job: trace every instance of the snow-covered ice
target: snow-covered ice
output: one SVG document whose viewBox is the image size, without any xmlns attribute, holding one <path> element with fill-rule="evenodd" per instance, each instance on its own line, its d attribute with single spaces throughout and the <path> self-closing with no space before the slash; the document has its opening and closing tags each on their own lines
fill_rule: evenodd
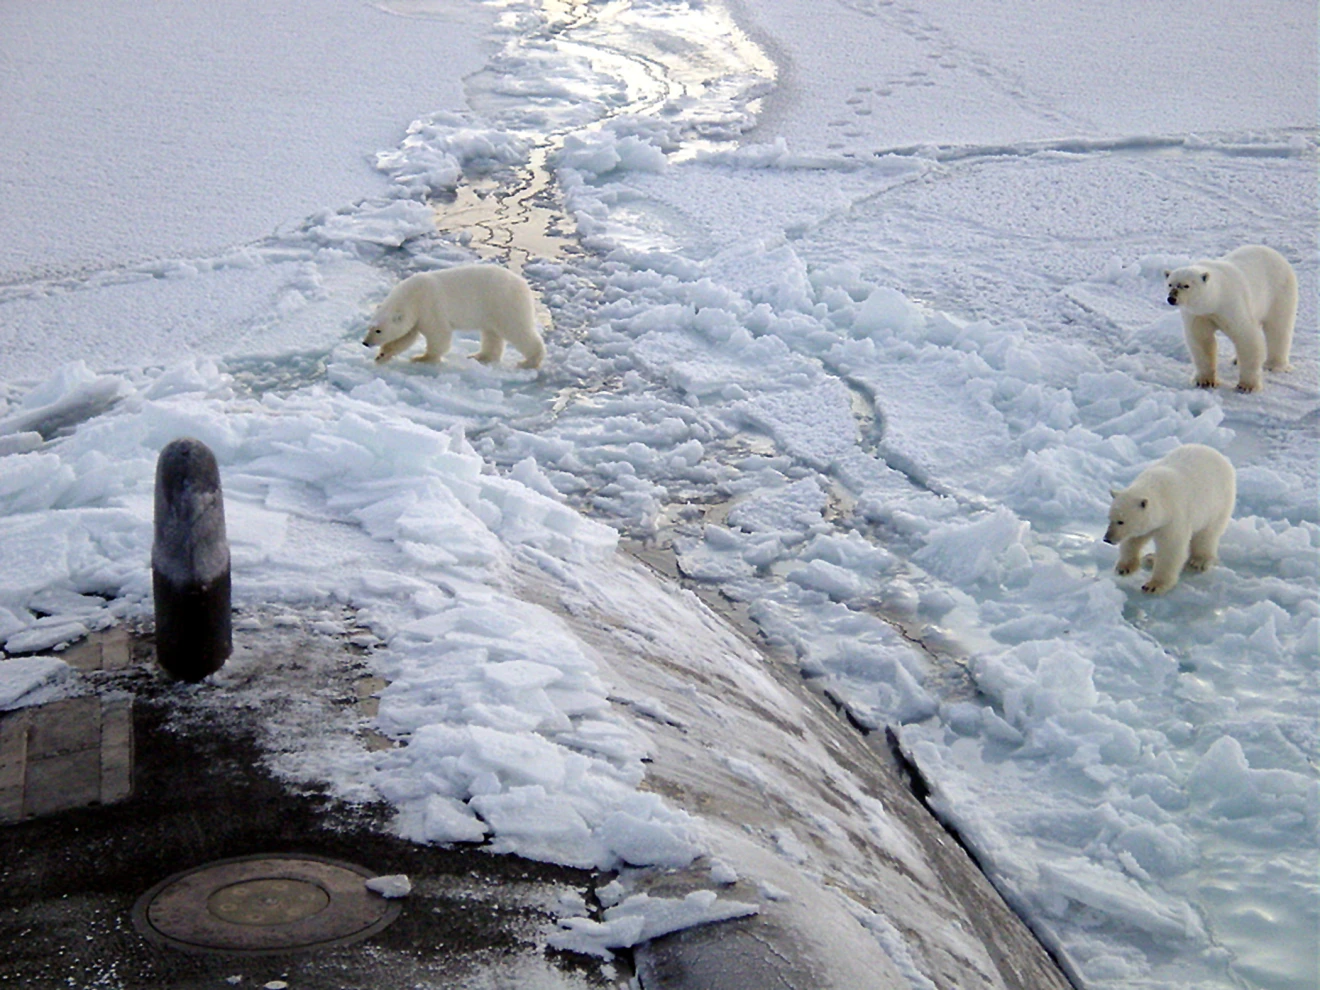
<svg viewBox="0 0 1320 990">
<path fill-rule="evenodd" d="M 279 766 L 393 802 L 400 832 L 420 842 L 471 842 L 579 867 L 680 869 L 711 855 L 710 892 L 676 899 L 622 892 L 601 918 L 569 920 L 560 938 L 600 951 L 737 909 L 717 888 L 748 876 L 718 828 L 646 788 L 649 721 L 680 724 L 666 698 L 616 696 L 592 648 L 564 619 L 518 595 L 517 569 L 531 565 L 567 589 L 602 578 L 620 540 L 674 555 L 680 576 L 711 589 L 865 728 L 887 727 L 998 888 L 1084 987 L 1307 987 L 1316 973 L 1320 525 L 1317 501 L 1316 9 L 1292 0 L 1242 10 L 1222 0 L 1182 10 L 1124 1 L 1087 11 L 843 0 L 826 8 L 779 0 L 747 8 L 637 0 L 600 6 L 339 0 L 310 13 L 228 4 L 222 32 L 212 11 L 110 3 L 0 12 L 0 185 L 19 206 L 0 217 L 0 630 L 7 652 L 41 652 L 150 609 L 151 493 L 156 452 L 179 435 L 207 442 L 221 463 L 237 604 L 348 605 L 379 640 L 380 731 L 408 744 L 375 756 L 310 751 Z M 366 317 L 400 275 L 473 260 L 475 254 L 519 260 L 550 318 L 542 373 L 468 362 L 461 340 L 441 369 L 371 365 L 358 342 Z M 1192 389 L 1179 321 L 1161 293 L 1165 267 L 1253 242 L 1271 244 L 1292 261 L 1303 287 L 1292 369 L 1252 395 Z M 1116 551 L 1099 543 L 1109 491 L 1187 441 L 1218 447 L 1237 465 L 1240 497 L 1216 567 L 1153 599 L 1112 573 Z M 487 229 L 441 235 L 447 204 L 488 196 L 497 222 L 526 217 L 516 191 L 552 179 L 580 250 L 525 259 Z M 928 979 L 894 921 L 876 904 L 861 923 L 911 985 Z M 27 704 L 61 676 L 51 660 L 1 663 L 4 704 Z M 805 856 L 788 831 L 771 852 L 786 864 Z"/>
<path fill-rule="evenodd" d="M 402 874 L 393 874 L 374 877 L 365 881 L 365 886 L 370 890 L 387 899 L 395 899 L 407 897 L 413 888 L 409 876 Z"/>
<path fill-rule="evenodd" d="M 651 897 L 644 893 L 632 895 L 603 911 L 603 922 L 581 917 L 568 919 L 563 930 L 552 935 L 549 942 L 556 947 L 596 955 L 608 956 L 608 949 L 634 946 L 644 941 L 695 925 L 745 916 L 756 913 L 756 905 L 718 899 L 715 891 L 692 891 L 681 899 Z"/>
<path fill-rule="evenodd" d="M 42 656 L 21 656 L 0 664 L 0 711 L 40 704 L 62 697 L 71 690 L 77 691 L 73 669 L 57 658 Z"/>
</svg>

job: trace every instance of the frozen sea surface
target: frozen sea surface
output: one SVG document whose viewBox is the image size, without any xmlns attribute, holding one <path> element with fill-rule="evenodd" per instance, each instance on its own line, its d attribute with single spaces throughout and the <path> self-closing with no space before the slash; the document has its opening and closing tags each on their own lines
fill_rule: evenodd
<svg viewBox="0 0 1320 990">
<path fill-rule="evenodd" d="M 223 471 L 239 602 L 351 606 L 380 642 L 381 730 L 410 743 L 384 757 L 318 749 L 318 735 L 281 767 L 396 804 L 399 830 L 421 841 L 470 841 L 574 865 L 676 865 L 717 853 L 699 819 L 641 789 L 648 749 L 631 707 L 618 708 L 587 646 L 554 616 L 514 596 L 509 574 L 526 561 L 565 581 L 613 555 L 619 534 L 673 557 L 684 580 L 717 591 L 862 726 L 890 730 L 998 887 L 1085 987 L 1310 987 L 1317 967 L 1317 561 L 1316 104 L 1313 6 L 1289 1 L 1253 8 L 1252 50 L 1242 58 L 1237 8 L 1219 2 L 1180 17 L 1133 3 L 1068 17 L 974 5 L 777 2 L 749 10 L 656 3 L 483 7 L 399 2 L 326 6 L 304 44 L 280 49 L 254 9 L 236 8 L 245 73 L 203 74 L 206 99 L 191 99 L 172 57 L 207 36 L 202 12 L 175 21 L 143 8 L 4 14 L 4 79 L 20 138 L 0 154 L 0 182 L 27 205 L 5 216 L 0 318 L 5 340 L 0 437 L 0 631 L 10 652 L 36 652 L 148 608 L 151 482 L 156 450 L 183 433 L 211 444 Z M 370 364 L 358 341 L 367 315 L 399 275 L 501 253 L 522 264 L 546 308 L 549 357 L 540 375 L 466 361 L 461 340 L 443 368 Z M 1303 287 L 1292 369 L 1252 395 L 1192 389 L 1177 315 L 1163 302 L 1162 269 L 1250 242 L 1270 243 L 1292 261 Z M 1240 497 L 1217 567 L 1154 599 L 1112 573 L 1116 551 L 1100 543 L 1109 491 L 1185 441 L 1215 445 L 1236 462 Z M 435 231 L 450 204 L 532 187 L 549 175 L 581 248 L 524 261 L 498 242 Z M 28 71 L 100 26 L 139 37 L 153 98 L 126 104 L 89 78 L 128 79 L 130 67 L 87 52 L 67 76 Z M 206 124 L 216 94 L 255 113 L 234 81 L 297 79 L 227 138 Z M 437 81 L 373 71 L 345 45 L 424 48 Z M 186 132 L 226 154 L 222 189 L 187 171 L 203 155 L 174 138 Z M 40 123 L 59 105 L 78 105 L 90 122 L 56 135 Z M 733 911 L 701 899 L 656 907 L 656 920 Z M 623 899 L 596 944 L 643 930 Z M 306 129 L 315 90 L 352 108 Z M 880 944 L 899 965 L 903 936 L 877 922 Z"/>
</svg>

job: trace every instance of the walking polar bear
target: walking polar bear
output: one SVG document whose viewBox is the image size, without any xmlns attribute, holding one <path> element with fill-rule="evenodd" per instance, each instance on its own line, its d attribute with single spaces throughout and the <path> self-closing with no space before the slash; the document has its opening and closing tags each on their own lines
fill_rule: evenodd
<svg viewBox="0 0 1320 990">
<path fill-rule="evenodd" d="M 482 347 L 472 356 L 484 363 L 499 362 L 506 343 L 512 344 L 523 356 L 520 368 L 539 368 L 546 350 L 535 322 L 533 294 L 523 277 L 496 265 L 471 264 L 411 275 L 393 288 L 370 321 L 363 345 L 380 347 L 374 361 L 382 364 L 409 347 L 420 337 L 425 339 L 425 351 L 413 361 L 438 364 L 450 348 L 455 330 L 480 330 Z"/>
<path fill-rule="evenodd" d="M 1116 572 L 1123 576 L 1139 568 L 1146 541 L 1154 539 L 1155 550 L 1152 574 L 1141 590 L 1150 593 L 1162 593 L 1175 586 L 1185 565 L 1199 572 L 1215 563 L 1220 539 L 1233 513 L 1236 491 L 1236 472 L 1229 459 L 1211 447 L 1186 443 L 1142 471 L 1129 488 L 1111 491 L 1112 503 L 1104 542 L 1120 546 Z"/>
<path fill-rule="evenodd" d="M 1197 387 L 1212 388 L 1217 386 L 1216 330 L 1222 330 L 1234 344 L 1239 368 L 1238 391 L 1251 392 L 1262 386 L 1262 368 L 1273 371 L 1287 371 L 1298 302 L 1297 277 L 1287 260 L 1275 250 L 1258 244 L 1238 248 L 1225 256 L 1165 272 L 1169 304 L 1180 307 L 1185 340 L 1195 366 Z"/>
</svg>

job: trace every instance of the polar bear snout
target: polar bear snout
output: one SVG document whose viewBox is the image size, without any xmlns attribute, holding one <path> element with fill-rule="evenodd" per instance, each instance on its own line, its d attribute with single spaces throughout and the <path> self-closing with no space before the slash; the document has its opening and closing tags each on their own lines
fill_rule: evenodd
<svg viewBox="0 0 1320 990">
<path fill-rule="evenodd" d="M 1176 292 L 1170 292 L 1167 298 L 1168 305 L 1177 306 L 1178 302 Z"/>
</svg>

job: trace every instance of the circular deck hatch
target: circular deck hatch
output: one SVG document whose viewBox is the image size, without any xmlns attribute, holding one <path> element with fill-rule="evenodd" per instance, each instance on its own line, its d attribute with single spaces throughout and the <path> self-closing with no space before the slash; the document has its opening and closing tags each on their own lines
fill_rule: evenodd
<svg viewBox="0 0 1320 990">
<path fill-rule="evenodd" d="M 377 874 L 352 864 L 309 856 L 259 855 L 219 861 L 173 875 L 146 892 L 135 904 L 133 915 L 138 930 L 156 942 L 189 951 L 243 954 L 274 954 L 343 945 L 368 937 L 387 927 L 402 910 L 398 901 L 385 899 L 367 889 L 364 882 Z"/>
</svg>

